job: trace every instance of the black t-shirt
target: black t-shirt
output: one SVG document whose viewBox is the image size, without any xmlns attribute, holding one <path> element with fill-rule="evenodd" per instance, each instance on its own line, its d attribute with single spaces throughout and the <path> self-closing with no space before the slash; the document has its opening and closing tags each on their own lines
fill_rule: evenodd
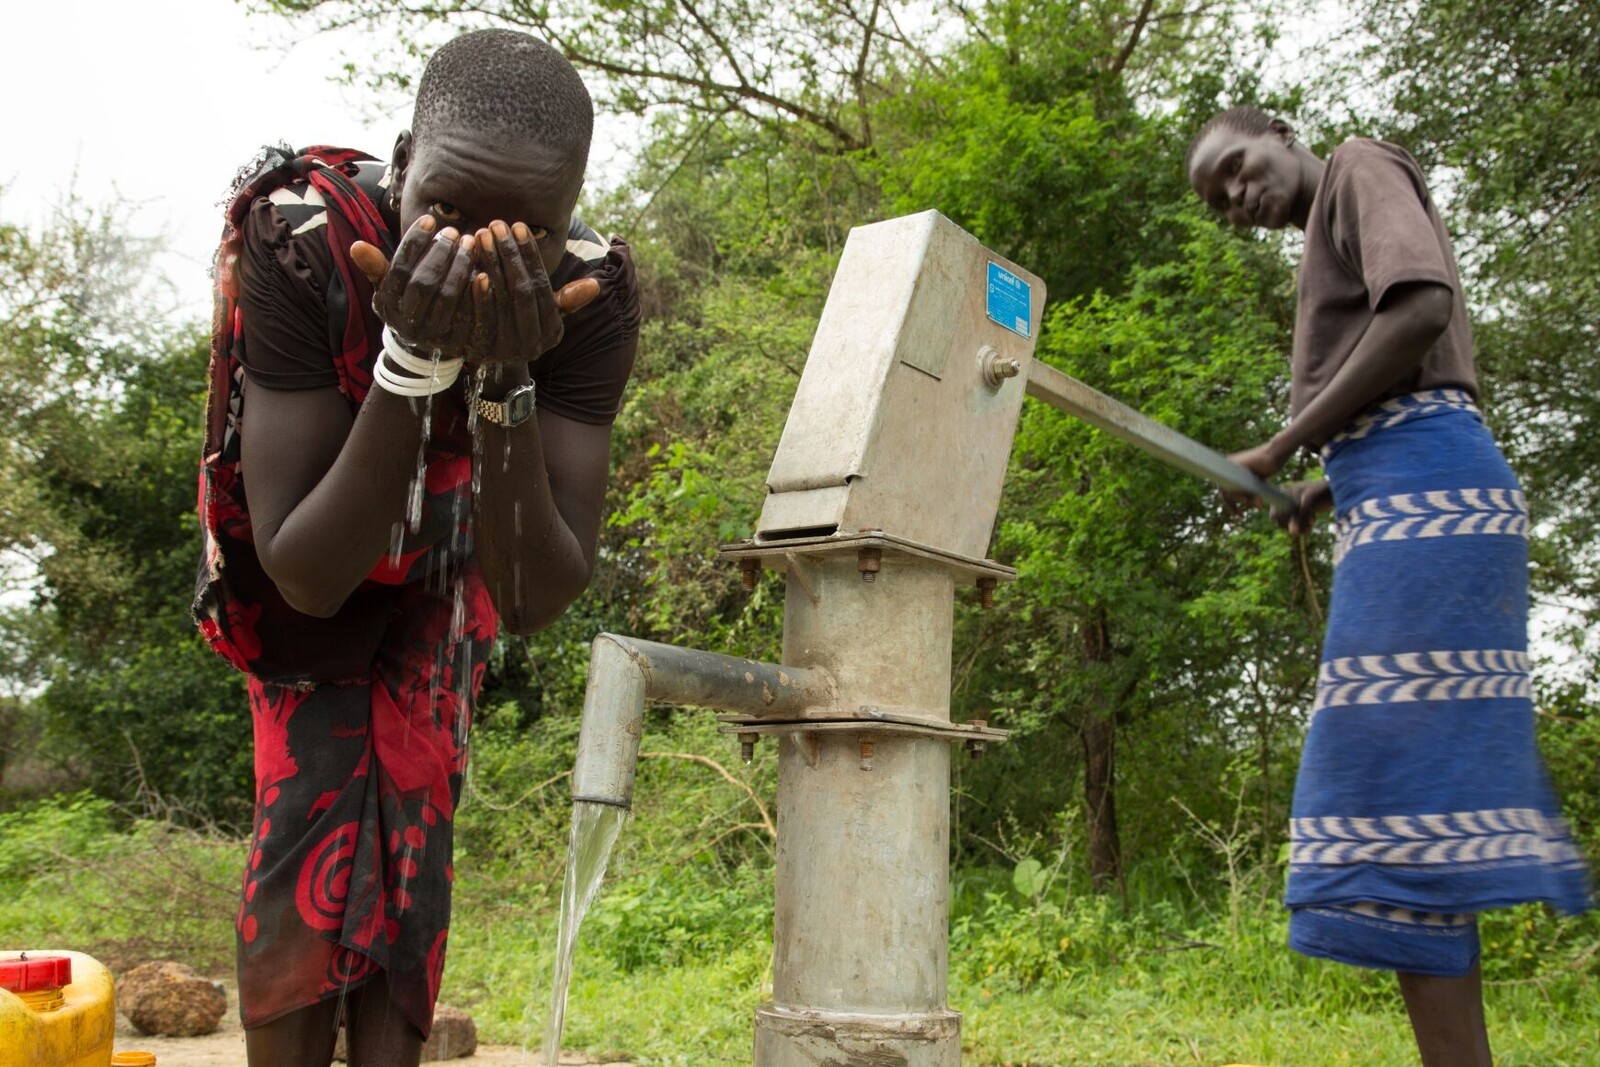
<svg viewBox="0 0 1600 1067">
<path fill-rule="evenodd" d="M 252 383 L 275 389 L 294 390 L 337 386 L 334 357 L 340 345 L 327 309 L 326 291 L 335 266 L 328 242 L 325 202 L 307 182 L 296 182 L 255 200 L 242 226 L 240 306 L 244 321 L 243 342 L 235 353 Z M 579 422 L 602 425 L 614 422 L 635 357 L 640 316 L 637 286 L 628 244 L 615 237 L 608 242 L 575 217 L 568 234 L 567 250 L 550 282 L 556 290 L 576 279 L 593 276 L 600 281 L 600 296 L 566 319 L 562 341 L 539 358 L 531 367 L 541 409 Z M 361 178 L 375 179 L 385 168 L 381 162 L 358 163 Z"/>
</svg>

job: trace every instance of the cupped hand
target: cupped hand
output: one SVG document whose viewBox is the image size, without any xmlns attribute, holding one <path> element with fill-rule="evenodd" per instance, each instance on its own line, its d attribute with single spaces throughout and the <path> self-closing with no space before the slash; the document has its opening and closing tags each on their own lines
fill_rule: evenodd
<svg viewBox="0 0 1600 1067">
<path fill-rule="evenodd" d="M 498 220 L 474 234 L 476 272 L 471 283 L 474 325 L 472 349 L 467 358 L 470 362 L 487 365 L 531 362 L 560 342 L 564 332 L 563 316 L 591 303 L 601 292 L 597 279 L 581 278 L 554 292 L 530 229 L 521 222 L 510 225 Z"/>
<path fill-rule="evenodd" d="M 377 247 L 360 240 L 351 245 L 351 258 L 374 286 L 374 308 L 380 319 L 403 341 L 422 350 L 437 350 L 450 357 L 465 356 L 475 340 L 474 304 L 468 293 L 473 274 L 473 240 L 450 227 L 436 231 L 436 221 L 424 214 L 404 234 L 391 263 Z"/>
</svg>

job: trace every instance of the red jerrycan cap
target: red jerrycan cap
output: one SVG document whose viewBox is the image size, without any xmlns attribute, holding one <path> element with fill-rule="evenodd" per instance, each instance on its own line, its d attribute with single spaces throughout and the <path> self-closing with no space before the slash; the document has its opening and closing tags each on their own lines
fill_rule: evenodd
<svg viewBox="0 0 1600 1067">
<path fill-rule="evenodd" d="M 71 958 L 66 956 L 29 956 L 23 953 L 20 957 L 0 959 L 0 987 L 14 993 L 25 993 L 64 987 L 71 984 Z"/>
</svg>

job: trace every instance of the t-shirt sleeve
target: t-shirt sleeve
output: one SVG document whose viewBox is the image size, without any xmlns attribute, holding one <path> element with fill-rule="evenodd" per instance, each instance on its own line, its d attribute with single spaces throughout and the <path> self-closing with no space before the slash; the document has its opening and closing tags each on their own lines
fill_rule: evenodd
<svg viewBox="0 0 1600 1067">
<path fill-rule="evenodd" d="M 1427 191 L 1420 172 L 1407 158 L 1373 147 L 1350 145 L 1330 165 L 1340 167 L 1333 181 L 1330 227 L 1338 253 L 1364 281 L 1370 308 L 1377 310 L 1392 286 L 1409 282 L 1436 282 L 1455 290 L 1449 259 L 1427 210 Z"/>
<path fill-rule="evenodd" d="M 299 390 L 338 385 L 324 289 L 332 269 L 332 257 L 326 243 L 326 230 L 320 227 L 295 235 L 285 217 L 266 196 L 254 202 L 242 225 L 239 308 L 243 317 L 243 343 L 236 352 L 250 382 L 276 389 Z"/>
<path fill-rule="evenodd" d="M 641 315 L 638 289 L 629 245 L 613 237 L 602 261 L 571 274 L 557 275 L 560 285 L 585 276 L 598 278 L 601 293 L 590 304 L 567 318 L 562 341 L 536 362 L 533 368 L 538 406 L 555 414 L 586 424 L 610 425 L 620 411 L 622 395 L 635 361 Z"/>
</svg>

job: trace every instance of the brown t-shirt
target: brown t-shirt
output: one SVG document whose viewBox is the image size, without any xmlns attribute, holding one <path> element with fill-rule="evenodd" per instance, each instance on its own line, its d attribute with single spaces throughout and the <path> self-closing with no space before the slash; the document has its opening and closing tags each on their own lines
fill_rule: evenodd
<svg viewBox="0 0 1600 1067">
<path fill-rule="evenodd" d="M 344 327 L 344 313 L 330 314 L 326 296 L 335 267 L 327 237 L 325 204 L 313 188 L 301 180 L 255 200 L 242 226 L 240 305 L 244 316 L 244 340 L 236 353 L 252 383 L 278 389 L 308 389 L 338 385 L 333 359 Z M 615 419 L 634 361 L 641 315 L 630 248 L 617 237 L 607 242 L 575 217 L 568 233 L 567 250 L 550 281 L 556 289 L 579 278 L 593 276 L 601 282 L 601 296 L 566 318 L 563 339 L 531 366 L 540 408 L 582 423 L 608 425 Z M 364 188 L 384 170 L 382 162 L 364 162 L 355 181 Z"/>
<path fill-rule="evenodd" d="M 1449 324 L 1417 369 L 1379 399 L 1435 388 L 1456 387 L 1477 393 L 1470 324 L 1451 243 L 1428 192 L 1420 167 L 1403 148 L 1380 141 L 1354 138 L 1331 153 L 1310 208 L 1298 281 L 1298 299 L 1291 364 L 1291 417 L 1299 412 L 1329 383 L 1362 338 L 1392 287 L 1406 282 L 1435 282 L 1451 288 L 1455 308 Z"/>
</svg>

